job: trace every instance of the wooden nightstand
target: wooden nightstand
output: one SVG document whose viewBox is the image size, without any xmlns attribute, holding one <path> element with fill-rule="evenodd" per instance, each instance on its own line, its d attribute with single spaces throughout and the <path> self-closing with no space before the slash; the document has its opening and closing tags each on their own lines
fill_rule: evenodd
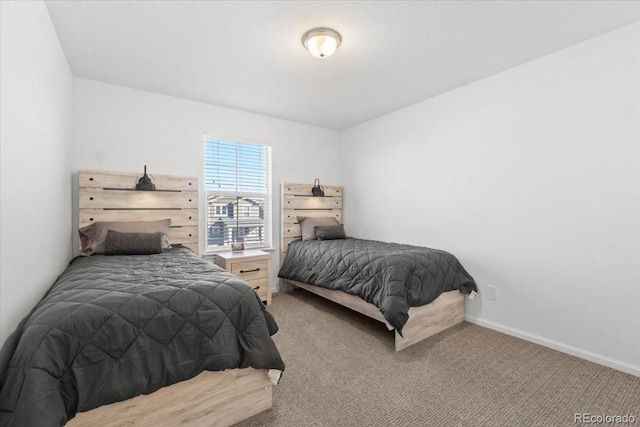
<svg viewBox="0 0 640 427">
<path fill-rule="evenodd" d="M 258 250 L 246 250 L 242 252 L 222 252 L 216 254 L 216 264 L 239 277 L 251 285 L 266 305 L 271 305 L 270 267 L 271 254 Z"/>
</svg>

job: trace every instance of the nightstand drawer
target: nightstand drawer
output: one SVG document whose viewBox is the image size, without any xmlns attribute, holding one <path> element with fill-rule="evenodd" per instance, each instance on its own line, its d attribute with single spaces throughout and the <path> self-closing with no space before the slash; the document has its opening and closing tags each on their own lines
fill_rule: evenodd
<svg viewBox="0 0 640 427">
<path fill-rule="evenodd" d="M 262 300 L 266 300 L 268 291 L 268 282 L 266 278 L 262 279 L 258 279 L 247 281 L 247 282 L 254 290 Z"/>
<path fill-rule="evenodd" d="M 231 266 L 231 272 L 246 281 L 257 279 L 267 279 L 267 260 L 261 260 L 259 261 L 254 261 L 234 262 Z"/>
<path fill-rule="evenodd" d="M 248 249 L 242 252 L 233 252 L 229 251 L 216 253 L 216 264 L 239 277 L 250 285 L 267 305 L 271 304 L 270 272 L 271 257 L 269 253 L 259 250 Z"/>
</svg>

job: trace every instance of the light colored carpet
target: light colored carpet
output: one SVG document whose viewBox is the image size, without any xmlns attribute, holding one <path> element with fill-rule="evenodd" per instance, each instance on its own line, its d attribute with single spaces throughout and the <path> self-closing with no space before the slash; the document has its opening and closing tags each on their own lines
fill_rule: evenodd
<svg viewBox="0 0 640 427">
<path fill-rule="evenodd" d="M 630 414 L 635 416 L 635 425 L 640 425 L 640 378 L 608 368 L 534 344 L 465 322 L 398 353 L 393 350 L 393 335 L 382 324 L 302 290 L 278 295 L 269 309 L 279 323 L 280 331 L 274 337 L 287 366 L 280 384 L 274 388 L 274 408 L 242 422 L 238 426 L 566 426 L 574 425 L 574 413 L 618 415 Z"/>
</svg>

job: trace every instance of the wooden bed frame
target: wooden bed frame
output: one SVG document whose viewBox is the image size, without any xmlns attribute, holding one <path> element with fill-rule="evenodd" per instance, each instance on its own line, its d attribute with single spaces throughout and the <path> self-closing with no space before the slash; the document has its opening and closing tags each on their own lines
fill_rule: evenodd
<svg viewBox="0 0 640 427">
<path fill-rule="evenodd" d="M 77 414 L 66 426 L 72 427 L 140 425 L 149 426 L 228 426 L 257 414 L 272 407 L 272 383 L 266 370 L 246 368 L 221 371 L 204 371 L 192 379 L 168 386 L 148 395 L 142 395 Z M 166 175 L 152 175 L 157 191 L 135 191 L 135 185 L 142 174 L 93 171 L 79 171 L 79 228 L 97 221 L 126 221 L 171 219 L 169 238 L 170 244 L 183 244 L 199 254 L 198 231 L 198 179 L 193 177 L 182 177 Z"/>
<path fill-rule="evenodd" d="M 325 197 L 313 197 L 311 193 L 312 184 L 282 183 L 281 188 L 282 201 L 281 223 L 281 263 L 286 255 L 288 246 L 292 241 L 301 239 L 300 226 L 296 216 L 320 217 L 333 216 L 342 224 L 342 186 L 324 186 Z M 464 317 L 464 295 L 458 291 L 452 291 L 444 293 L 431 303 L 420 307 L 411 307 L 408 313 L 409 319 L 403 329 L 403 337 L 395 331 L 395 350 L 399 351 L 463 321 Z M 362 299 L 338 290 L 332 290 L 300 282 L 289 280 L 282 280 L 287 284 L 302 288 L 381 322 L 390 330 L 394 329 L 386 320 L 378 308 Z"/>
</svg>

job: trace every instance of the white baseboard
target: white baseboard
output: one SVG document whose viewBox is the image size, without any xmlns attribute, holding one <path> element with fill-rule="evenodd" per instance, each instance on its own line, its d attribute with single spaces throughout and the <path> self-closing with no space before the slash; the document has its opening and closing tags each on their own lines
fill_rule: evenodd
<svg viewBox="0 0 640 427">
<path fill-rule="evenodd" d="M 635 376 L 640 377 L 640 366 L 624 362 L 559 342 L 512 328 L 493 322 L 470 316 L 465 315 L 465 320 L 471 323 L 519 338 L 565 353 L 630 374 Z"/>
</svg>

